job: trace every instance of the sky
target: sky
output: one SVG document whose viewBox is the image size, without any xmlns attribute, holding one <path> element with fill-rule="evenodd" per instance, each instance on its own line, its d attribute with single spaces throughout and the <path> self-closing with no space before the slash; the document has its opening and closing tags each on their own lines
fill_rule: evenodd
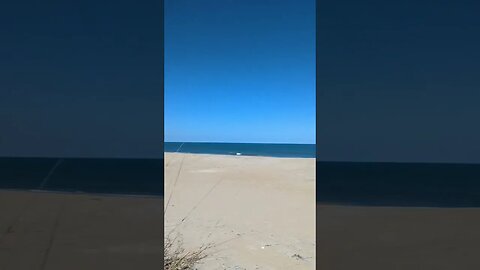
<svg viewBox="0 0 480 270">
<path fill-rule="evenodd" d="M 317 68 L 317 156 L 320 160 L 335 161 L 447 162 L 480 163 L 480 127 L 478 123 L 480 114 L 480 34 L 480 3 L 476 1 L 431 1 L 421 0 L 391 1 L 321 0 L 318 5 Z"/>
<path fill-rule="evenodd" d="M 276 143 L 315 143 L 315 0 L 310 0 L 165 0 L 165 141 L 182 142 L 245 142 Z"/>
<path fill-rule="evenodd" d="M 155 0 L 138 1 L 128 0 L 116 0 L 48 1 L 18 0 L 0 4 L 0 156 L 109 157 L 162 157 L 163 119 L 163 22 L 161 1 Z"/>
</svg>

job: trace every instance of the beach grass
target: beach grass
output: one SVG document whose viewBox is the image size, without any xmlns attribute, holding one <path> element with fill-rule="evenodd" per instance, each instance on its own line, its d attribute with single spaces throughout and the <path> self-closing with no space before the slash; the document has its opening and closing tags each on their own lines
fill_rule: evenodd
<svg viewBox="0 0 480 270">
<path fill-rule="evenodd" d="M 164 270 L 191 270 L 196 269 L 195 265 L 196 266 L 201 263 L 203 259 L 204 259 L 208 256 L 206 251 L 213 246 L 210 244 L 204 244 L 197 248 L 193 249 L 185 250 L 183 243 L 183 236 L 178 232 L 177 227 L 185 222 L 188 216 L 188 215 L 183 218 L 179 224 L 165 236 L 164 245 Z M 173 189 L 168 201 L 164 210 L 164 220 L 166 212 L 169 208 L 169 201 L 175 191 Z M 198 204 L 192 209 L 194 210 Z M 178 180 L 178 175 L 176 180 Z"/>
<path fill-rule="evenodd" d="M 315 260 L 314 249 L 314 170 L 315 160 L 302 158 L 284 158 L 197 154 L 167 153 L 165 157 L 166 164 L 164 216 L 165 220 L 165 269 L 291 269 L 302 270 L 313 269 Z M 174 236 L 179 233 L 183 238 L 184 243 Z M 208 248 L 204 245 L 211 243 Z"/>
<path fill-rule="evenodd" d="M 181 239 L 181 235 L 177 234 L 173 238 L 170 233 L 166 238 L 164 244 L 164 270 L 192 270 L 205 259 L 207 255 L 206 251 L 209 249 L 210 245 L 205 245 L 193 250 L 187 250 L 183 247 L 183 243 Z"/>
</svg>

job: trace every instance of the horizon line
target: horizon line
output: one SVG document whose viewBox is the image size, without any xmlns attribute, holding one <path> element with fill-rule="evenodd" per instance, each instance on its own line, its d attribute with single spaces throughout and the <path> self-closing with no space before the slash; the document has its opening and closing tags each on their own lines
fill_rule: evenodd
<svg viewBox="0 0 480 270">
<path fill-rule="evenodd" d="M 254 144 L 301 144 L 312 145 L 316 145 L 316 143 L 312 143 L 294 142 L 237 142 L 219 141 L 164 141 L 164 143 L 230 143 L 234 144 L 235 143 Z"/>
</svg>

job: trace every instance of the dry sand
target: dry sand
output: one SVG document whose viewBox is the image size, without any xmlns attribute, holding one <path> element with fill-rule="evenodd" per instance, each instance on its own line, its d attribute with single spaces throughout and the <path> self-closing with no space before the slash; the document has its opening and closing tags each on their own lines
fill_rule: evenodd
<svg viewBox="0 0 480 270">
<path fill-rule="evenodd" d="M 315 269 L 315 159 L 258 157 L 165 153 L 165 205 L 173 192 L 166 214 L 165 230 L 166 234 L 173 229 L 183 235 L 184 244 L 187 249 L 194 249 L 204 244 L 218 245 L 207 251 L 209 255 L 199 269 L 211 270 L 220 269 Z M 185 222 L 180 221 L 186 217 Z"/>
<path fill-rule="evenodd" d="M 133 269 L 158 270 L 163 268 L 163 198 L 153 198 L 114 196 L 86 195 L 11 191 L 0 191 L 0 270 L 129 270 Z"/>
<path fill-rule="evenodd" d="M 420 270 L 476 270 L 480 269 L 480 208 L 423 208 L 389 207 L 324 206 L 317 206 L 317 269 L 326 270 Z"/>
</svg>

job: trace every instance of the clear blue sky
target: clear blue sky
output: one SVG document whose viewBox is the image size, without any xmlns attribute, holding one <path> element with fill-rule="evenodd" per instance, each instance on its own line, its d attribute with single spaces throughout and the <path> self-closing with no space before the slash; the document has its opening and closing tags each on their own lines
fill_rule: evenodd
<svg viewBox="0 0 480 270">
<path fill-rule="evenodd" d="M 165 0 L 165 141 L 251 142 L 284 143 L 315 143 L 315 0 L 206 0 L 198 1 L 176 0 Z"/>
<path fill-rule="evenodd" d="M 107 157 L 157 158 L 163 156 L 161 140 L 163 136 L 163 107 L 162 22 L 161 1 L 110 0 L 52 1 L 20 0 L 1 2 L 0 11 L 0 156 Z"/>
<path fill-rule="evenodd" d="M 318 25 L 318 76 L 318 158 L 323 160 L 354 161 L 439 162 L 453 162 L 480 163 L 480 127 L 478 123 L 480 114 L 480 60 L 480 15 L 480 2 L 467 0 L 447 1 L 414 0 L 394 1 L 374 0 L 368 1 L 346 0 L 323 0 L 319 2 Z"/>
</svg>

